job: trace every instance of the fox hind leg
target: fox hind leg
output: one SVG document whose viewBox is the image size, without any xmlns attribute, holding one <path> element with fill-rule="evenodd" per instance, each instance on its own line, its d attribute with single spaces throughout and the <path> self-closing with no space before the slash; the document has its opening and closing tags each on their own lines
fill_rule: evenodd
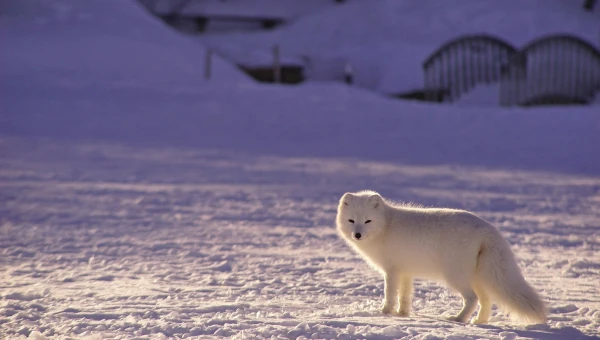
<svg viewBox="0 0 600 340">
<path fill-rule="evenodd" d="M 463 298 L 463 306 L 460 312 L 456 316 L 451 318 L 450 320 L 464 323 L 468 321 L 471 315 L 475 311 L 477 304 L 477 300 L 478 302 L 477 296 L 472 289 L 468 288 L 469 289 L 464 289 L 459 292 Z"/>
<path fill-rule="evenodd" d="M 473 280 L 477 266 L 477 257 L 471 257 L 455 258 L 449 257 L 446 263 L 447 265 L 444 271 L 446 281 L 449 286 L 461 294 L 463 301 L 463 305 L 461 311 L 454 317 L 450 318 L 450 320 L 464 323 L 470 320 L 471 316 L 477 307 L 478 297 L 473 288 Z"/>
<path fill-rule="evenodd" d="M 474 290 L 476 294 L 479 301 L 479 309 L 478 313 L 476 317 L 473 321 L 474 324 L 484 324 L 488 322 L 491 314 L 492 303 L 489 296 L 485 290 L 479 285 L 475 285 Z"/>
<path fill-rule="evenodd" d="M 450 320 L 465 323 L 470 319 L 471 314 L 475 311 L 477 304 L 478 298 L 470 283 L 471 279 L 466 279 L 462 276 L 452 275 L 457 273 L 447 273 L 451 275 L 446 275 L 447 282 L 450 286 L 460 293 L 463 299 L 463 306 L 460 312 L 454 317 L 450 318 Z"/>
</svg>

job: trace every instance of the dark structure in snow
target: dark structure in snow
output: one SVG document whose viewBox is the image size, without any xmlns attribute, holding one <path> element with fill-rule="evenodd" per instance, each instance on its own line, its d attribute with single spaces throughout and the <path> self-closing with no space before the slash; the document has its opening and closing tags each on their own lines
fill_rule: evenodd
<svg viewBox="0 0 600 340">
<path fill-rule="evenodd" d="M 587 104 L 593 100 L 596 94 L 600 89 L 600 51 L 589 43 L 575 36 L 569 35 L 549 35 L 537 39 L 524 46 L 504 68 L 500 85 L 500 104 L 506 106 L 518 105 L 527 106 L 537 105 L 578 104 Z"/>
<path fill-rule="evenodd" d="M 430 55 L 423 63 L 424 74 L 425 100 L 436 102 L 440 92 L 448 93 L 448 96 L 444 96 L 445 100 L 452 102 L 459 98 L 464 93 L 468 92 L 480 83 L 489 83 L 498 81 L 500 77 L 500 65 L 507 63 L 517 51 L 513 46 L 501 39 L 493 36 L 481 34 L 483 35 L 473 35 L 461 36 L 444 44 Z"/>
<path fill-rule="evenodd" d="M 424 100 L 453 102 L 479 84 L 499 82 L 499 103 L 504 106 L 521 106 L 571 104 L 587 104 L 591 102 L 600 89 L 600 51 L 590 43 L 576 36 L 564 34 L 544 36 L 533 41 L 518 50 L 501 39 L 487 35 L 477 35 L 461 36 L 444 44 L 430 55 L 423 63 L 424 79 Z M 447 93 L 443 97 L 439 93 Z"/>
<path fill-rule="evenodd" d="M 279 71 L 276 71 L 273 66 L 269 65 L 263 66 L 252 66 L 239 65 L 237 66 L 257 81 L 269 83 L 275 83 L 296 84 L 301 83 L 305 80 L 304 75 L 304 65 L 284 64 L 279 67 Z"/>
<path fill-rule="evenodd" d="M 585 0 L 583 5 L 585 10 L 589 11 L 593 11 L 595 6 L 596 6 L 597 2 L 597 0 Z"/>
</svg>

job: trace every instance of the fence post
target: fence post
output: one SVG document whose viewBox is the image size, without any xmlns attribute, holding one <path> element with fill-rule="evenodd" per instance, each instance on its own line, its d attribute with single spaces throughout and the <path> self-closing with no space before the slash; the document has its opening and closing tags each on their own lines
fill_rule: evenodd
<svg viewBox="0 0 600 340">
<path fill-rule="evenodd" d="M 349 85 L 352 85 L 354 80 L 354 69 L 350 61 L 348 60 L 347 60 L 344 66 L 344 82 Z"/>
<path fill-rule="evenodd" d="M 585 0 L 584 5 L 585 6 L 583 6 L 586 11 L 593 11 L 595 6 L 597 2 L 597 0 Z"/>
<path fill-rule="evenodd" d="M 505 64 L 500 66 L 500 72 L 498 82 L 499 86 L 498 87 L 498 102 L 499 106 L 503 107 L 505 106 L 509 106 L 508 101 L 508 74 L 507 76 L 509 64 Z"/>
<path fill-rule="evenodd" d="M 273 69 L 274 83 L 280 83 L 281 81 L 281 72 L 280 53 L 280 49 L 279 44 L 276 44 L 273 48 Z"/>
<path fill-rule="evenodd" d="M 211 49 L 206 49 L 205 54 L 204 73 L 206 81 L 207 80 L 211 79 L 212 73 L 212 54 L 213 54 Z"/>
</svg>

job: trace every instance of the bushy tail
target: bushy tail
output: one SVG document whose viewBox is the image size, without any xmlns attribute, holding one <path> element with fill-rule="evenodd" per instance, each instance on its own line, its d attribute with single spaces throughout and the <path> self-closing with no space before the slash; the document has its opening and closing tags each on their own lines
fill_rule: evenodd
<svg viewBox="0 0 600 340">
<path fill-rule="evenodd" d="M 497 235 L 489 242 L 485 242 L 482 246 L 478 260 L 477 267 L 477 276 L 485 290 L 490 294 L 498 305 L 506 311 L 511 312 L 511 316 L 516 316 L 520 319 L 528 323 L 545 323 L 547 311 L 546 306 L 537 293 L 524 279 L 508 243 L 501 235 Z"/>
</svg>

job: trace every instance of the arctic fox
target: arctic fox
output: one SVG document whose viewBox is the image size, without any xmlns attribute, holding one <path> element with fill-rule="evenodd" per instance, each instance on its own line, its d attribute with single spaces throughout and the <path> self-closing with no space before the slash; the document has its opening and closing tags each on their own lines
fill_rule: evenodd
<svg viewBox="0 0 600 340">
<path fill-rule="evenodd" d="M 536 292 L 524 279 L 508 243 L 494 226 L 470 212 L 459 210 L 415 207 L 390 203 L 374 191 L 363 191 L 356 193 L 345 193 L 339 203 L 336 221 L 338 231 L 346 242 L 353 248 L 372 266 L 383 274 L 385 287 L 382 313 L 409 316 L 412 298 L 413 278 L 418 277 L 441 280 L 463 296 L 463 309 L 450 320 L 467 323 L 479 300 L 479 311 L 472 323 L 483 324 L 488 322 L 493 301 L 497 302 L 500 306 L 529 323 L 544 323 L 546 319 L 546 307 Z"/>
</svg>

